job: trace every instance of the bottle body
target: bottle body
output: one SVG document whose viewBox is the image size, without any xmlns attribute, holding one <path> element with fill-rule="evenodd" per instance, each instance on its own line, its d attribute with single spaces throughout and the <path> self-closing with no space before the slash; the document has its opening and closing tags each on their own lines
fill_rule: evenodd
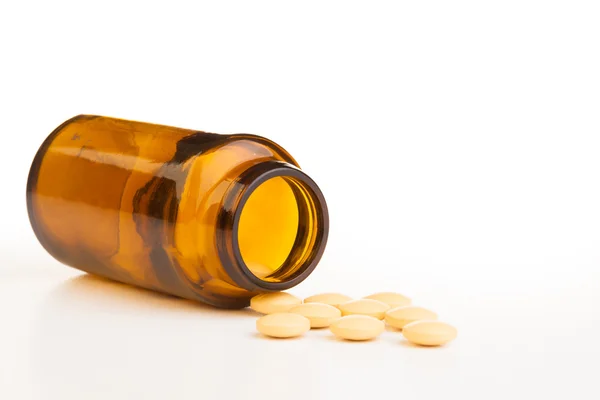
<svg viewBox="0 0 600 400">
<path fill-rule="evenodd" d="M 327 237 L 327 209 L 321 193 L 312 180 L 300 171 L 294 159 L 283 149 L 269 140 L 251 135 L 224 135 L 95 116 L 78 116 L 62 124 L 44 142 L 33 162 L 27 187 L 28 210 L 32 226 L 39 240 L 49 253 L 67 265 L 114 280 L 222 307 L 237 308 L 246 306 L 250 297 L 259 292 L 282 289 L 296 284 L 310 274 L 321 256 Z"/>
</svg>

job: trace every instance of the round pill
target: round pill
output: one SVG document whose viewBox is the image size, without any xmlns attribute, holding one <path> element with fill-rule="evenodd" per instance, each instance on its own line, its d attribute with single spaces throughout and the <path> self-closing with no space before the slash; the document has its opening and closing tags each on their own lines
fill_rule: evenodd
<svg viewBox="0 0 600 400">
<path fill-rule="evenodd" d="M 401 306 L 406 306 L 411 304 L 411 299 L 401 294 L 392 292 L 383 292 L 374 294 L 373 294 L 364 298 L 369 299 L 377 300 L 389 305 L 392 309 L 393 308 Z"/>
<path fill-rule="evenodd" d="M 302 303 L 302 300 L 286 292 L 276 292 L 272 293 L 264 293 L 253 297 L 250 302 L 250 307 L 257 312 L 265 314 L 270 314 L 278 312 L 286 312 L 291 308 Z"/>
<path fill-rule="evenodd" d="M 383 319 L 386 311 L 391 308 L 388 305 L 379 301 L 371 299 L 359 299 L 340 304 L 338 307 L 341 311 L 343 316 L 350 315 L 356 315 L 354 314 L 371 316 L 379 319 Z"/>
<path fill-rule="evenodd" d="M 299 336 L 310 330 L 310 321 L 303 316 L 298 314 L 281 312 L 282 313 L 274 313 L 260 317 L 256 322 L 256 327 L 258 331 L 264 335 L 277 338 L 289 338 Z"/>
<path fill-rule="evenodd" d="M 331 305 L 335 307 L 339 306 L 341 304 L 352 300 L 352 298 L 348 296 L 342 294 L 336 293 L 322 293 L 324 294 L 319 294 L 308 297 L 304 299 L 304 303 L 321 303 Z"/>
<path fill-rule="evenodd" d="M 432 320 L 421 320 L 405 325 L 402 333 L 407 340 L 412 343 L 424 346 L 438 346 L 443 345 L 456 338 L 457 334 L 456 328 L 444 322 Z"/>
<path fill-rule="evenodd" d="M 294 313 L 302 315 L 310 320 L 311 328 L 321 328 L 330 326 L 332 322 L 341 317 L 341 311 L 337 308 L 328 304 L 318 303 L 305 303 L 294 307 L 289 310 L 290 313 Z"/>
<path fill-rule="evenodd" d="M 332 333 L 341 338 L 351 340 L 359 341 L 372 339 L 380 335 L 385 330 L 385 324 L 380 320 L 376 318 L 364 315 L 349 315 L 338 319 L 331 324 L 330 329 Z"/>
<path fill-rule="evenodd" d="M 421 320 L 435 320 L 438 318 L 436 313 L 421 307 L 413 306 L 402 306 L 388 310 L 385 314 L 385 320 L 390 326 L 401 329 L 406 325 L 413 322 Z"/>
</svg>

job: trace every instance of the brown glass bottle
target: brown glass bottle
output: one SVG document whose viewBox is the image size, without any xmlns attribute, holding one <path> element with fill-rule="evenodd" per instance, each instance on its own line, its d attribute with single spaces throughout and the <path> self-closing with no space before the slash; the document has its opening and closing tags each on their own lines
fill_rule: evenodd
<svg viewBox="0 0 600 400">
<path fill-rule="evenodd" d="M 313 180 L 300 170 L 295 160 L 280 146 L 262 137 L 244 134 L 224 135 L 96 116 L 81 115 L 67 121 L 54 130 L 41 146 L 32 164 L 27 185 L 27 203 L 31 224 L 39 240 L 48 252 L 61 262 L 84 271 L 119 281 L 226 308 L 241 308 L 247 306 L 250 298 L 257 293 L 287 289 L 304 280 L 316 266 L 324 250 L 328 233 L 328 213 L 323 195 Z"/>
</svg>

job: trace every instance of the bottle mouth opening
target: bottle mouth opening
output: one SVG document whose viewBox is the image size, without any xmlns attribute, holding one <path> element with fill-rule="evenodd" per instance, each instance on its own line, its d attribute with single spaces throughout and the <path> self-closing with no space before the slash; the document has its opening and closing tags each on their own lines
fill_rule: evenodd
<svg viewBox="0 0 600 400">
<path fill-rule="evenodd" d="M 217 245 L 223 267 L 237 285 L 251 291 L 272 291 L 283 290 L 294 286 L 302 281 L 314 270 L 324 251 L 328 234 L 328 212 L 323 194 L 314 181 L 298 168 L 286 163 L 274 161 L 258 163 L 244 171 L 232 185 L 226 196 L 219 220 L 217 234 Z"/>
</svg>

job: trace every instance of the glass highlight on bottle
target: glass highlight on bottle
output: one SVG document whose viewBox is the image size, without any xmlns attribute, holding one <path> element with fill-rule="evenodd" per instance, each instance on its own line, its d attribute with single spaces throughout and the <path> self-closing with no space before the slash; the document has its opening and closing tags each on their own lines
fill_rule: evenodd
<svg viewBox="0 0 600 400">
<path fill-rule="evenodd" d="M 314 269 L 322 256 L 328 236 L 328 211 L 323 194 L 313 180 L 302 171 L 291 155 L 274 142 L 259 136 L 244 134 L 223 135 L 97 116 L 80 115 L 65 122 L 53 131 L 41 146 L 32 164 L 27 185 L 27 202 L 30 221 L 37 237 L 46 250 L 58 260 L 72 267 L 118 281 L 226 308 L 241 308 L 247 306 L 250 298 L 258 293 L 288 289 L 303 281 Z"/>
</svg>

